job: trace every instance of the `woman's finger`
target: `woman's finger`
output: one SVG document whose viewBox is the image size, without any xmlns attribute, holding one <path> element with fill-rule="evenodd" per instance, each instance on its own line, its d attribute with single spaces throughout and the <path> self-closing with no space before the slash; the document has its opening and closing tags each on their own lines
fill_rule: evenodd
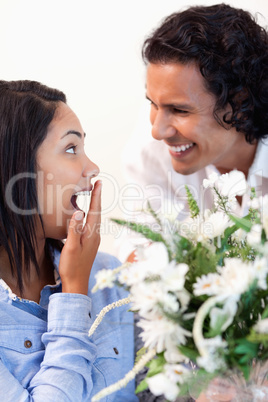
<svg viewBox="0 0 268 402">
<path fill-rule="evenodd" d="M 101 217 L 101 197 L 102 183 L 99 179 L 95 184 L 92 192 L 90 206 L 87 216 L 86 223 L 90 225 L 98 223 L 100 223 Z"/>
<path fill-rule="evenodd" d="M 68 233 L 66 241 L 65 246 L 67 245 L 67 247 L 72 247 L 76 248 L 81 242 L 81 236 L 83 232 L 83 221 L 84 215 L 83 211 L 76 211 L 73 215 L 70 222 L 68 230 Z"/>
</svg>

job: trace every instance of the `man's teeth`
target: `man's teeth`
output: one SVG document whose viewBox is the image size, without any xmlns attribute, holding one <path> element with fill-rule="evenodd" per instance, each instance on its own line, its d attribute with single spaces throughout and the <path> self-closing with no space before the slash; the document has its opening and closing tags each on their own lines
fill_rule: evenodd
<svg viewBox="0 0 268 402">
<path fill-rule="evenodd" d="M 193 147 L 194 143 L 189 143 L 191 144 L 187 144 L 180 146 L 170 146 L 169 148 L 174 152 L 180 153 L 178 152 L 183 152 L 188 149 L 192 147 Z"/>
</svg>

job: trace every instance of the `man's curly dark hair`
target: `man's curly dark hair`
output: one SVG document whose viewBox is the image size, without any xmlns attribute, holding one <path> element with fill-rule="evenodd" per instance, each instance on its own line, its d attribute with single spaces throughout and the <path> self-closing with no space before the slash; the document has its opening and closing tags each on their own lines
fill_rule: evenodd
<svg viewBox="0 0 268 402">
<path fill-rule="evenodd" d="M 266 30 L 258 24 L 253 16 L 248 12 L 241 9 L 237 9 L 225 4 L 219 4 L 211 6 L 201 6 L 191 7 L 184 11 L 172 14 L 165 19 L 161 25 L 144 42 L 142 52 L 144 63 L 177 63 L 188 64 L 193 62 L 197 64 L 204 79 L 206 87 L 217 98 L 214 110 L 214 118 L 223 126 L 235 127 L 237 131 L 243 132 L 247 141 L 252 144 L 257 139 L 264 138 L 268 133 L 268 35 Z M 221 120 L 217 114 L 229 104 L 233 112 L 227 112 Z"/>
</svg>

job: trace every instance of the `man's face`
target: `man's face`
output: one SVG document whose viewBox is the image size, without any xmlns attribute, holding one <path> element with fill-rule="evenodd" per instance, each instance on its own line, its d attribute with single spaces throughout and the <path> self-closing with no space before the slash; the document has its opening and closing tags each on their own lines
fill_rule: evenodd
<svg viewBox="0 0 268 402">
<path fill-rule="evenodd" d="M 178 63 L 170 64 L 157 64 L 148 64 L 147 73 L 147 97 L 151 102 L 150 118 L 152 126 L 152 135 L 155 139 L 164 141 L 169 149 L 174 170 L 179 173 L 186 175 L 193 173 L 212 163 L 222 172 L 235 168 L 239 169 L 239 154 L 247 144 L 244 135 L 233 128 L 227 130 L 216 121 L 213 115 L 213 111 L 215 103 L 215 97 L 205 87 L 203 78 L 198 68 L 193 64 L 182 65 Z"/>
</svg>

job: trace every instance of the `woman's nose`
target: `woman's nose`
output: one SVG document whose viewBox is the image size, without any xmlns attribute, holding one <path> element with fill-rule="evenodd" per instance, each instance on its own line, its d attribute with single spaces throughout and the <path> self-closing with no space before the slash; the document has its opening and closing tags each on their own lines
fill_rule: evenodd
<svg viewBox="0 0 268 402">
<path fill-rule="evenodd" d="M 159 111 L 151 118 L 152 128 L 152 134 L 153 138 L 157 140 L 161 140 L 169 138 L 175 135 L 176 133 L 176 129 L 172 124 L 169 117 L 164 115 L 165 114 Z"/>
<path fill-rule="evenodd" d="M 83 176 L 92 178 L 97 176 L 98 175 L 100 171 L 98 166 L 87 157 L 86 158 L 86 164 L 85 168 L 83 172 Z"/>
</svg>

